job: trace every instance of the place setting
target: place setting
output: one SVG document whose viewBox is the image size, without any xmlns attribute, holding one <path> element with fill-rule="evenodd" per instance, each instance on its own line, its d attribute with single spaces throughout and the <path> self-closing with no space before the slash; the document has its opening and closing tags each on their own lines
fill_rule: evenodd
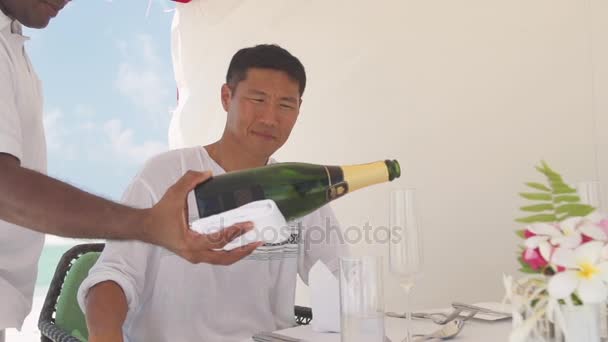
<svg viewBox="0 0 608 342">
<path fill-rule="evenodd" d="M 463 331 L 471 330 L 469 336 L 477 335 L 482 329 L 481 337 L 493 334 L 507 334 L 510 326 L 510 306 L 497 302 L 489 302 L 469 304 L 455 301 L 445 308 L 412 312 L 411 297 L 417 283 L 424 273 L 424 252 L 422 234 L 416 209 L 416 189 L 391 189 L 388 199 L 389 229 L 386 257 L 376 256 L 354 256 L 341 258 L 337 277 L 320 261 L 315 264 L 309 273 L 309 282 L 313 319 L 309 327 L 298 327 L 276 332 L 261 332 L 253 336 L 255 342 L 295 342 L 299 341 L 338 342 L 414 342 L 448 340 L 462 336 Z M 390 279 L 398 282 L 404 297 L 404 310 L 400 312 L 386 311 L 384 294 L 385 270 L 389 271 Z"/>
</svg>

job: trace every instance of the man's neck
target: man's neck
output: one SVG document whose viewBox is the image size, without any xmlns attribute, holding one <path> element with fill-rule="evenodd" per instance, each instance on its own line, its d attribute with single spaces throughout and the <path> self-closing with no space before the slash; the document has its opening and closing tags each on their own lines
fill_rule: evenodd
<svg viewBox="0 0 608 342">
<path fill-rule="evenodd" d="M 269 159 L 267 158 L 256 156 L 249 154 L 242 146 L 222 137 L 220 140 L 204 147 L 211 158 L 223 168 L 227 172 L 259 167 L 266 165 Z"/>
<path fill-rule="evenodd" d="M 3 1 L 4 0 L 0 0 L 0 11 L 6 16 L 12 20 L 14 20 L 13 16 L 11 15 L 10 14 L 8 10 Z"/>
</svg>

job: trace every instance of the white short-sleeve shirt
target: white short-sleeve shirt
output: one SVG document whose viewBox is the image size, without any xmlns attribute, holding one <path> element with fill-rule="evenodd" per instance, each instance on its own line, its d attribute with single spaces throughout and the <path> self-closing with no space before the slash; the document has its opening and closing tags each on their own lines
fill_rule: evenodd
<svg viewBox="0 0 608 342">
<path fill-rule="evenodd" d="M 46 174 L 46 147 L 43 123 L 43 103 L 41 86 L 24 48 L 24 43 L 28 38 L 21 35 L 21 25 L 0 12 L 0 153 L 10 154 L 19 159 L 22 166 Z M 36 278 L 38 261 L 44 241 L 43 234 L 0 220 L 0 303 L 0 330 L 11 327 L 20 328 L 25 317 L 31 309 L 33 293 Z"/>
</svg>

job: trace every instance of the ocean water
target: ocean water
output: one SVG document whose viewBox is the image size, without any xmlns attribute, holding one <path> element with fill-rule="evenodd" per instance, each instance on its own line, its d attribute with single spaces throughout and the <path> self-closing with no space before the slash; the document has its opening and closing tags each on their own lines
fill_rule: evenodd
<svg viewBox="0 0 608 342">
<path fill-rule="evenodd" d="M 70 239 L 47 235 L 45 239 L 45 243 L 39 260 L 36 287 L 48 287 L 50 284 L 60 259 L 64 253 L 74 246 L 81 244 L 92 243 L 103 243 L 103 240 Z"/>
<path fill-rule="evenodd" d="M 36 287 L 48 287 L 50 284 L 54 273 L 61 257 L 65 252 L 73 246 L 77 244 L 75 241 L 74 243 L 64 244 L 46 244 L 43 249 L 41 255 L 38 266 L 38 274 L 36 283 Z"/>
</svg>

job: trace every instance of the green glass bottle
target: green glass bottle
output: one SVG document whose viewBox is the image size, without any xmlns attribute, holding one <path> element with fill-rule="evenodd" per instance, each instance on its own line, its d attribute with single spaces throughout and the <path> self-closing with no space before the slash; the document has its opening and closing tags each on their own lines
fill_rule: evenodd
<svg viewBox="0 0 608 342">
<path fill-rule="evenodd" d="M 231 172 L 213 177 L 195 188 L 195 194 L 200 217 L 202 218 L 223 212 L 257 200 L 273 199 L 287 221 L 303 216 L 348 193 L 370 185 L 390 181 L 400 176 L 400 166 L 396 160 L 387 160 L 367 164 L 343 166 L 329 166 L 301 163 L 283 163 L 271 164 L 263 167 Z"/>
</svg>

